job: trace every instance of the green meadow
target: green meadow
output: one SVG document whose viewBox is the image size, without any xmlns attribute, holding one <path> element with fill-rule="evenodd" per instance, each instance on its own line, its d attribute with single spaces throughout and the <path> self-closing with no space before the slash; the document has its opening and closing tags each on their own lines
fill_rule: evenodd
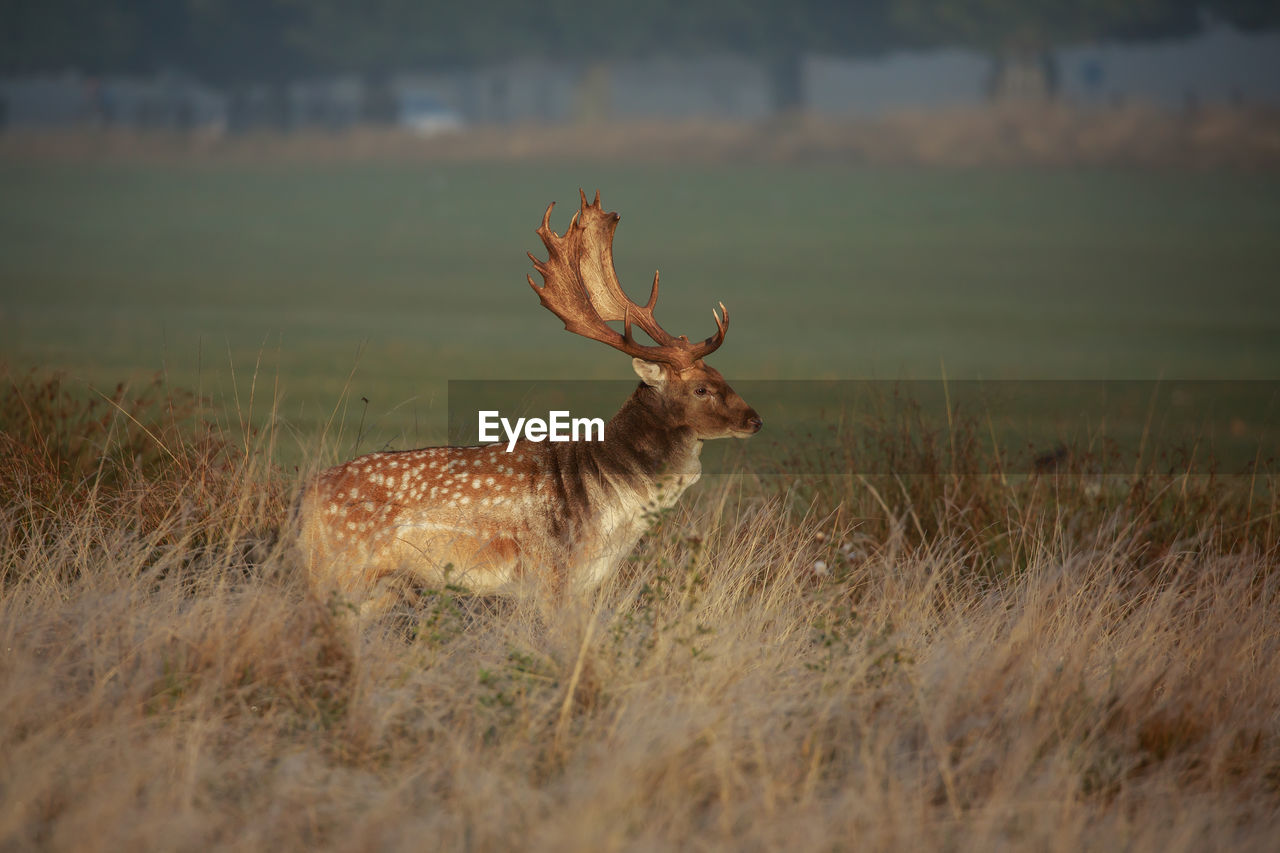
<svg viewBox="0 0 1280 853">
<path fill-rule="evenodd" d="M 727 342 L 712 361 L 732 380 L 821 379 L 1180 379 L 1275 378 L 1280 362 L 1280 180 L 1273 175 L 1090 171 L 939 171 L 780 166 L 684 167 L 588 165 L 63 166 L 7 165 L 0 169 L 0 360 L 18 372 L 34 366 L 65 371 L 71 381 L 102 389 L 163 373 L 170 384 L 197 389 L 228 417 L 263 421 L 268 410 L 303 437 L 333 421 L 361 433 L 362 448 L 436 441 L 445 437 L 446 380 L 627 379 L 626 358 L 564 332 L 526 286 L 527 251 L 543 252 L 534 230 L 548 201 L 558 202 L 551 223 L 562 232 L 576 206 L 577 188 L 600 188 L 605 206 L 622 214 L 614 249 L 620 277 L 633 296 L 644 297 L 655 268 L 663 273 L 659 317 L 669 329 L 695 337 L 712 331 L 710 308 L 723 300 L 734 318 Z"/>
</svg>

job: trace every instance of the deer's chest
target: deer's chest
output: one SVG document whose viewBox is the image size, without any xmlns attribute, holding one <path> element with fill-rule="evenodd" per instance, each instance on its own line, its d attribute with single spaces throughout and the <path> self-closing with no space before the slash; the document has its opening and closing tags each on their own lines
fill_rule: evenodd
<svg viewBox="0 0 1280 853">
<path fill-rule="evenodd" d="M 633 549 L 640 538 L 659 518 L 663 512 L 673 506 L 684 492 L 700 478 L 700 468 L 664 476 L 640 489 L 624 491 L 598 506 L 598 512 L 593 529 L 579 545 L 585 550 L 577 561 L 582 568 L 577 581 L 584 587 L 593 588 L 599 585 Z"/>
</svg>

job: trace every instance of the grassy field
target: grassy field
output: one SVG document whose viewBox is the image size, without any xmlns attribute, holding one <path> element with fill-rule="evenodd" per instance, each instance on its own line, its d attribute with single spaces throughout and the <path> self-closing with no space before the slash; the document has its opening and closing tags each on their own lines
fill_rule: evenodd
<svg viewBox="0 0 1280 853">
<path fill-rule="evenodd" d="M 4 166 L 0 180 L 0 574 L 0 850 L 263 849 L 649 850 L 1014 849 L 1272 850 L 1280 829 L 1280 495 L 1272 458 L 1280 345 L 1280 182 L 1269 176 L 1206 174 L 518 167 L 114 168 Z M 793 380 L 949 378 L 915 388 L 925 408 L 879 408 L 861 418 L 818 405 L 822 439 L 788 448 L 769 431 L 736 446 L 809 454 L 774 477 L 750 458 L 692 488 L 597 595 L 582 599 L 471 596 L 459 588 L 421 588 L 381 621 L 355 625 L 344 602 L 318 599 L 304 583 L 286 519 L 301 473 L 356 449 L 444 438 L 445 380 L 625 379 L 626 359 L 564 333 L 522 282 L 542 205 L 559 198 L 562 228 L 577 185 L 598 186 L 622 216 L 617 263 L 634 294 L 662 267 L 665 326 L 702 335 L 716 299 L 733 307 L 733 331 L 714 361 L 738 387 L 766 388 L 775 409 L 803 409 L 816 388 L 835 399 L 854 385 Z M 991 391 L 1024 420 L 1053 403 L 1146 437 L 1182 422 L 1211 450 L 1225 433 L 1258 447 L 1248 477 L 1226 476 L 1204 457 L 1128 456 L 1117 469 L 1075 452 L 1014 471 L 993 447 L 992 407 L 965 401 Z M 894 401 L 892 381 L 860 399 Z"/>
<path fill-rule="evenodd" d="M 437 440 L 443 436 L 445 379 L 626 379 L 626 361 L 565 333 L 524 284 L 528 250 L 542 251 L 533 231 L 548 200 L 560 202 L 552 224 L 565 227 L 580 187 L 601 187 L 606 205 L 622 213 L 615 254 L 621 276 L 634 293 L 644 293 L 654 268 L 663 270 L 662 322 L 693 337 L 711 329 L 710 308 L 721 299 L 734 311 L 733 331 L 714 363 L 734 379 L 909 378 L 1275 378 L 1280 367 L 1280 191 L 1275 176 L 1084 171 L 875 171 L 834 168 L 480 166 L 168 167 L 6 166 L 0 173 L 0 357 L 14 366 L 60 367 L 103 388 L 163 369 L 177 386 L 202 388 L 226 409 L 247 398 L 252 371 L 283 392 L 280 415 L 307 434 L 328 418 L 346 384 L 375 443 Z"/>
<path fill-rule="evenodd" d="M 0 848 L 20 850 L 271 849 L 628 850 L 994 849 L 1271 850 L 1280 827 L 1280 523 L 1274 476 L 1255 484 L 1147 470 L 1102 479 L 1071 469 L 1017 481 L 982 473 L 984 460 L 961 438 L 956 458 L 922 449 L 910 432 L 882 433 L 876 449 L 916 473 L 852 477 L 837 469 L 785 480 L 710 477 L 649 534 L 612 583 L 590 599 L 476 598 L 457 588 L 426 588 L 378 622 L 354 626 L 344 604 L 310 595 L 281 524 L 294 481 L 274 466 L 266 440 L 190 426 L 190 399 L 118 400 L 92 407 L 49 385 L 18 382 L 0 400 Z"/>
</svg>

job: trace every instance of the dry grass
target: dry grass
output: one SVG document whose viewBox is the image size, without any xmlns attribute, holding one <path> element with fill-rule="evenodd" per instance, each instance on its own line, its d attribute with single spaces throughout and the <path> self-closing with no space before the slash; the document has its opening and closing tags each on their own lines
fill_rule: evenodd
<svg viewBox="0 0 1280 853">
<path fill-rule="evenodd" d="M 872 118 L 843 118 L 798 112 L 759 122 L 708 119 L 607 121 L 587 124 L 478 125 L 463 132 L 424 138 L 398 128 L 360 127 L 342 132 L 312 131 L 231 135 L 207 131 L 180 133 L 115 129 L 9 133 L 0 135 L 0 162 L 230 163 L 252 164 L 362 162 L 496 163 L 613 162 L 721 164 L 726 163 L 845 163 L 882 166 L 1130 166 L 1172 168 L 1276 168 L 1280 163 L 1280 113 L 1270 108 L 1215 106 L 1179 112 L 1141 104 L 1085 108 L 1061 103 L 1011 103 L 936 110 L 905 110 Z"/>
<path fill-rule="evenodd" d="M 1073 473 L 1009 483 L 949 465 L 899 484 L 832 475 L 785 483 L 740 476 L 703 484 L 647 538 L 618 581 L 591 602 L 472 598 L 452 589 L 429 590 L 383 622 L 356 628 L 340 602 L 315 601 L 302 586 L 285 538 L 271 544 L 289 485 L 265 463 L 267 438 L 228 439 L 160 387 L 143 402 L 128 395 L 89 410 L 35 378 L 16 378 L 4 394 L 0 470 L 0 756 L 0 847 L 7 849 L 327 848 L 486 849 L 917 849 L 1269 849 L 1280 834 L 1280 588 L 1274 483 L 1139 476 L 1098 489 Z"/>
</svg>

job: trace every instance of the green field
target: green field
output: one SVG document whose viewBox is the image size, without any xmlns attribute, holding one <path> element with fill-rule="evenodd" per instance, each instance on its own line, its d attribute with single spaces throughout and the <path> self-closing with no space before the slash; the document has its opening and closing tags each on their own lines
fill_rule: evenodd
<svg viewBox="0 0 1280 853">
<path fill-rule="evenodd" d="M 256 403 L 279 393 L 279 414 L 306 434 L 328 418 L 353 372 L 348 400 L 369 399 L 348 412 L 377 443 L 437 440 L 444 434 L 444 379 L 627 378 L 626 359 L 563 332 L 524 284 L 528 251 L 542 251 L 533 231 L 548 200 L 559 202 L 552 224 L 563 231 L 580 187 L 601 188 L 605 205 L 623 214 L 615 246 L 620 275 L 633 294 L 643 294 L 655 266 L 664 272 L 660 319 L 674 331 L 700 336 L 711 330 L 710 308 L 721 299 L 733 310 L 733 330 L 714 362 L 732 379 L 951 378 L 1273 378 L 1280 374 L 1280 184 L 1276 176 L 1085 171 L 876 171 L 829 167 L 399 166 L 234 167 L 6 166 L 0 170 L 0 358 L 13 368 L 54 367 L 100 387 L 164 370 L 173 384 L 197 386 L 220 406 L 244 408 L 256 366 Z"/>
</svg>

